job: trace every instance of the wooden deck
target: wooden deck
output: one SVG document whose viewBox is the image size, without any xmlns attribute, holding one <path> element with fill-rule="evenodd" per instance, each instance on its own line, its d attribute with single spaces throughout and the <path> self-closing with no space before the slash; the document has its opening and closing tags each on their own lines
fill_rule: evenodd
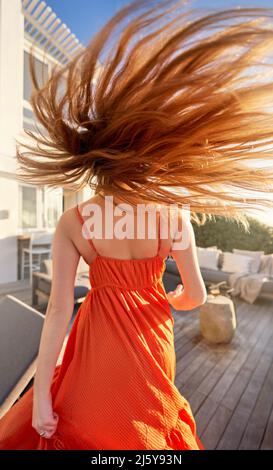
<svg viewBox="0 0 273 470">
<path fill-rule="evenodd" d="M 176 356 L 177 362 L 175 383 L 183 396 L 189 401 L 196 420 L 198 434 L 207 450 L 227 450 L 240 449 L 244 450 L 273 449 L 273 301 L 259 299 L 253 305 L 236 298 L 235 302 L 237 315 L 237 330 L 231 343 L 227 345 L 212 345 L 201 338 L 199 327 L 199 308 L 195 309 L 190 312 L 173 312 L 175 323 L 174 327 Z"/>
<path fill-rule="evenodd" d="M 174 326 L 176 357 L 177 361 L 175 382 L 182 395 L 189 401 L 196 421 L 198 434 L 207 449 L 267 449 L 273 450 L 273 301 L 259 299 L 253 305 L 236 298 L 235 302 L 238 322 L 236 333 L 231 343 L 227 345 L 212 345 L 202 339 L 199 329 L 199 307 L 189 312 L 173 312 L 175 322 Z M 31 290 L 29 285 L 24 285 L 20 282 L 9 287 L 9 293 L 30 304 L 31 298 Z M 67 336 L 58 361 L 60 363 L 66 344 Z M 0 298 L 4 293 L 3 288 L 0 292 Z M 72 317 L 70 328 L 73 321 Z"/>
</svg>

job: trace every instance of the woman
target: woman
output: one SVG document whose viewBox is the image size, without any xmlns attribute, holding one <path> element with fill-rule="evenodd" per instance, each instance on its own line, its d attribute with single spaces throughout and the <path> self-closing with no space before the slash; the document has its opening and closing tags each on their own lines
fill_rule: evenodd
<svg viewBox="0 0 273 470">
<path fill-rule="evenodd" d="M 206 292 L 198 265 L 193 229 L 181 206 L 190 203 L 192 220 L 201 223 L 196 213 L 225 215 L 248 225 L 243 213 L 248 207 L 267 207 L 271 202 L 258 191 L 271 192 L 272 165 L 265 169 L 251 167 L 250 161 L 272 157 L 265 147 L 273 143 L 272 109 L 263 110 L 270 102 L 272 81 L 264 83 L 264 74 L 252 84 L 250 75 L 240 76 L 272 51 L 273 33 L 265 22 L 272 17 L 272 9 L 233 9 L 201 16 L 198 11 L 179 12 L 180 2 L 163 1 L 150 9 L 152 1 L 137 1 L 118 12 L 92 40 L 87 48 L 63 69 L 55 71 L 43 88 L 39 88 L 32 68 L 34 90 L 31 101 L 37 118 L 47 131 L 46 137 L 28 134 L 44 148 L 25 144 L 29 154 L 16 150 L 22 178 L 41 184 L 82 187 L 88 183 L 96 192 L 91 199 L 64 212 L 57 225 L 53 245 L 53 272 L 52 287 L 43 329 L 34 384 L 0 420 L 0 449 L 165 449 L 196 450 L 203 449 L 189 403 L 174 385 L 175 359 L 171 306 L 178 310 L 189 310 L 205 302 Z M 62 363 L 56 364 L 73 310 L 74 279 L 80 255 L 90 267 L 91 290 L 80 307 L 70 332 Z M 151 237 L 146 230 L 143 239 L 138 236 L 138 204 L 151 203 L 153 208 L 171 207 L 179 202 L 179 211 L 157 212 L 153 225 L 156 235 Z M 169 254 L 176 260 L 183 283 L 172 292 L 166 293 L 162 283 L 165 259 Z M 130 20 L 122 30 L 118 41 L 111 48 L 99 73 L 96 66 L 110 35 L 123 19 Z M 106 198 L 112 196 L 114 204 L 127 203 L 120 211 L 107 212 Z M 121 239 L 124 210 L 130 236 Z M 112 217 L 113 236 L 108 240 L 104 233 Z M 169 225 L 175 215 L 179 217 L 176 230 L 170 230 Z M 90 236 L 91 224 L 99 226 L 97 236 Z M 139 32 L 140 36 L 128 53 L 129 43 Z M 60 84 L 64 93 L 62 99 L 56 99 Z M 144 8 L 136 19 L 129 16 Z M 165 238 L 160 230 L 168 227 Z M 272 72 L 270 64 L 265 64 L 267 70 Z M 220 23 L 232 20 L 229 26 Z"/>
</svg>

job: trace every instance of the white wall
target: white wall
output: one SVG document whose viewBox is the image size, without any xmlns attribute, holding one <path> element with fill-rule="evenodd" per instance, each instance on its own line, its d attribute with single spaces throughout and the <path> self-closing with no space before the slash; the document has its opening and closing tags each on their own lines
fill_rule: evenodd
<svg viewBox="0 0 273 470">
<path fill-rule="evenodd" d="M 21 142 L 25 140 L 22 133 L 23 125 L 23 102 L 24 52 L 25 41 L 24 36 L 24 17 L 22 13 L 21 0 L 0 0 L 0 283 L 7 283 L 17 280 L 17 236 L 20 232 L 18 225 L 19 196 L 18 183 L 15 178 L 18 165 L 15 157 L 16 153 L 16 136 Z M 89 198 L 91 194 L 88 187 L 84 191 L 67 195 L 65 209 L 74 205 L 82 200 Z"/>
<path fill-rule="evenodd" d="M 0 154 L 1 158 L 0 167 L 1 170 L 8 168 L 8 170 L 15 169 L 15 162 L 12 158 L 15 153 L 15 147 L 14 136 L 20 132 L 22 127 L 22 115 L 23 111 L 22 107 L 23 87 L 23 51 L 24 29 L 24 18 L 21 11 L 21 0 L 0 0 Z M 5 162 L 6 157 L 11 161 Z"/>
<path fill-rule="evenodd" d="M 15 158 L 15 144 L 14 137 L 20 133 L 22 126 L 22 114 L 23 110 L 22 106 L 23 88 L 23 51 L 24 29 L 24 19 L 21 9 L 21 0 L 0 0 L 0 211 L 8 211 L 8 218 L 4 218 L 0 218 L 0 284 L 17 280 L 17 244 L 18 210 L 18 184 L 14 177 L 17 164 Z M 6 212 L 1 212 L 2 217 L 5 217 Z"/>
<path fill-rule="evenodd" d="M 0 178 L 0 213 L 3 214 L 3 211 L 7 212 L 7 218 L 0 218 L 0 283 L 7 283 L 17 280 L 17 237 L 16 237 L 18 222 L 18 184 L 15 180 L 7 178 Z"/>
</svg>

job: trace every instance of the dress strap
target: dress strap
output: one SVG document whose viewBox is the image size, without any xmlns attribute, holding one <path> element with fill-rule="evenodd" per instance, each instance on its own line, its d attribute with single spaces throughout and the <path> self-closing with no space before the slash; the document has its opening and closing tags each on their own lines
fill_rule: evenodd
<svg viewBox="0 0 273 470">
<path fill-rule="evenodd" d="M 159 210 L 159 214 L 158 229 L 158 243 L 157 256 L 159 253 L 161 245 L 161 241 L 160 226 L 160 222 L 161 214 Z"/>
<path fill-rule="evenodd" d="M 88 231 L 85 230 L 86 228 L 86 226 L 84 224 L 85 222 L 80 211 L 79 206 L 77 203 L 76 210 L 76 211 L 82 225 L 82 233 L 84 236 L 84 237 L 89 243 L 96 254 L 98 255 L 98 253 L 91 238 L 89 236 Z M 85 231 L 86 235 L 84 235 L 84 229 Z"/>
</svg>

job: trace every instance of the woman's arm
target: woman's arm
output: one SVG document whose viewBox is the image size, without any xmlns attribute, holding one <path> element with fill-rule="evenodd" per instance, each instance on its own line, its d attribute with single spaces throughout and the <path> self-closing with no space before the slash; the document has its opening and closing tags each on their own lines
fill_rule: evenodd
<svg viewBox="0 0 273 470">
<path fill-rule="evenodd" d="M 42 430 L 47 430 L 47 438 L 54 431 L 52 411 L 50 407 L 51 401 L 50 388 L 56 365 L 73 311 L 74 305 L 74 287 L 76 272 L 80 256 L 70 236 L 71 228 L 71 218 L 70 211 L 66 211 L 60 218 L 55 231 L 52 247 L 52 262 L 53 270 L 51 290 L 41 337 L 36 372 L 33 385 L 34 395 L 33 426 L 39 432 Z"/>
<path fill-rule="evenodd" d="M 207 297 L 206 289 L 199 266 L 196 247 L 195 237 L 192 225 L 190 221 L 187 217 L 183 218 L 181 212 L 179 212 L 178 228 L 179 232 L 172 249 L 170 253 L 175 261 L 177 265 L 183 283 L 183 287 L 180 283 L 175 290 L 167 293 L 167 297 L 171 305 L 177 310 L 190 310 L 204 303 Z M 181 248 L 177 247 L 176 244 L 185 240 Z"/>
</svg>

